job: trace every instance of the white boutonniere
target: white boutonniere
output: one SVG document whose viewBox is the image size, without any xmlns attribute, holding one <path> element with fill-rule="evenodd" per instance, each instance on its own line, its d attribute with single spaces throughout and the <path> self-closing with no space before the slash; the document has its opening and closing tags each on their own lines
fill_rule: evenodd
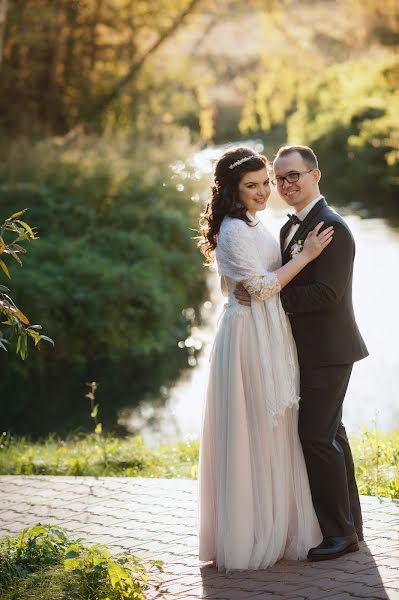
<svg viewBox="0 0 399 600">
<path fill-rule="evenodd" d="M 296 243 L 291 246 L 290 250 L 291 258 L 300 253 L 303 249 L 304 240 L 298 240 Z"/>
</svg>

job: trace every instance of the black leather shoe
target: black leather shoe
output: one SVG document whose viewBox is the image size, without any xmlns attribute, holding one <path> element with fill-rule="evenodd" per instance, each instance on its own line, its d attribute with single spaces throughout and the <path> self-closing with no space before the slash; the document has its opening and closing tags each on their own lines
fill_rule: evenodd
<svg viewBox="0 0 399 600">
<path fill-rule="evenodd" d="M 320 545 L 309 550 L 307 557 L 309 560 L 314 561 L 328 560 L 337 558 L 351 552 L 354 552 L 359 550 L 357 534 L 356 535 L 343 537 L 328 537 L 324 538 Z"/>
<path fill-rule="evenodd" d="M 359 542 L 363 542 L 364 540 L 363 530 L 362 527 L 356 527 L 356 531 L 358 539 Z"/>
</svg>

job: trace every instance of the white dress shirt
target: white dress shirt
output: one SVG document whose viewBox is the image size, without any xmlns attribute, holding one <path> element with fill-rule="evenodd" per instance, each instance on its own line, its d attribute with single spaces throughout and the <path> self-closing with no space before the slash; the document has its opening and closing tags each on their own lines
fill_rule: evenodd
<svg viewBox="0 0 399 600">
<path fill-rule="evenodd" d="M 300 211 L 295 214 L 301 221 L 303 221 L 315 205 L 322 197 L 324 196 L 320 195 L 308 204 Z M 301 225 L 296 224 L 291 226 L 285 239 L 284 246 L 284 250 L 286 249 L 294 235 Z"/>
</svg>

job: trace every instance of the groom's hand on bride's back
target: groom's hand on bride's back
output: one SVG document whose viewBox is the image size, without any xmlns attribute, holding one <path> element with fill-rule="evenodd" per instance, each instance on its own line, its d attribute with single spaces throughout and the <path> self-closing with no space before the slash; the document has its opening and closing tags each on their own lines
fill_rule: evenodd
<svg viewBox="0 0 399 600">
<path fill-rule="evenodd" d="M 237 300 L 238 300 L 239 304 L 246 306 L 251 306 L 251 297 L 249 293 L 247 291 L 241 283 L 237 284 L 234 290 L 234 295 Z"/>
</svg>

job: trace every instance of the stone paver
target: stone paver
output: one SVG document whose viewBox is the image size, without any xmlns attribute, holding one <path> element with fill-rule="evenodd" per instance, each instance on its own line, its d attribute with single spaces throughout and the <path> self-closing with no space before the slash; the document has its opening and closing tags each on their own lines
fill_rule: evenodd
<svg viewBox="0 0 399 600">
<path fill-rule="evenodd" d="M 62 525 L 70 534 L 90 543 L 104 543 L 116 551 L 129 551 L 148 559 L 163 559 L 165 572 L 153 576 L 148 594 L 148 600 L 194 600 L 204 598 L 215 600 L 346 600 L 352 599 L 399 600 L 399 502 L 362 496 L 366 542 L 361 544 L 361 550 L 333 561 L 314 563 L 306 561 L 281 561 L 268 570 L 234 572 L 229 574 L 219 573 L 211 565 L 200 562 L 197 557 L 197 482 L 186 480 L 123 478 L 1 476 L 0 481 L 0 535 L 14 534 L 39 522 Z"/>
</svg>

